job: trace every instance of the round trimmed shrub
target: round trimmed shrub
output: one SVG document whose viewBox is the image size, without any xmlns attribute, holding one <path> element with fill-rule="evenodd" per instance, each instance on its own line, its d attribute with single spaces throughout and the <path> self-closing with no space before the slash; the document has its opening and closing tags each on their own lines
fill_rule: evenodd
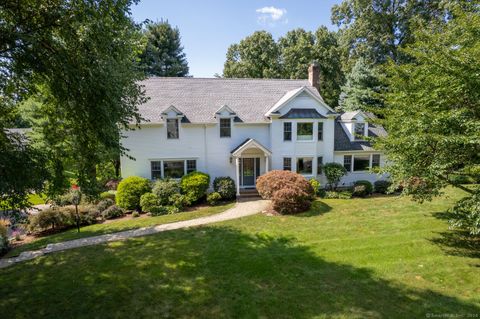
<svg viewBox="0 0 480 319">
<path fill-rule="evenodd" d="M 110 219 L 124 216 L 125 214 L 125 210 L 120 207 L 116 205 L 112 205 L 101 213 L 102 217 L 105 219 Z"/>
<path fill-rule="evenodd" d="M 132 218 L 136 218 L 140 216 L 139 212 L 135 211 L 132 213 Z"/>
<path fill-rule="evenodd" d="M 369 195 L 373 193 L 373 186 L 371 182 L 366 180 L 359 180 L 354 182 L 354 189 L 357 186 L 363 185 L 365 187 L 365 191 L 366 195 Z"/>
<path fill-rule="evenodd" d="M 385 194 L 389 193 L 389 189 L 392 184 L 390 181 L 386 180 L 379 180 L 374 182 L 374 189 L 376 193 Z"/>
<path fill-rule="evenodd" d="M 182 177 L 181 182 L 181 189 L 182 191 L 192 203 L 196 202 L 205 196 L 210 184 L 210 175 L 200 172 L 196 171 L 188 174 Z"/>
<path fill-rule="evenodd" d="M 109 207 L 115 204 L 114 200 L 110 199 L 111 198 L 107 198 L 102 200 L 95 206 L 101 212 L 108 208 Z"/>
<path fill-rule="evenodd" d="M 310 183 L 302 175 L 289 171 L 273 170 L 259 177 L 257 181 L 257 189 L 262 198 L 272 200 L 273 209 L 282 214 L 292 214 L 307 210 L 310 206 L 314 191 Z"/>
<path fill-rule="evenodd" d="M 116 195 L 116 201 L 118 206 L 125 209 L 132 209 L 140 210 L 140 197 L 144 194 L 151 191 L 150 183 L 148 179 L 136 176 L 131 176 L 124 179 L 119 183 Z"/>
<path fill-rule="evenodd" d="M 323 171 L 326 177 L 331 189 L 332 190 L 336 189 L 340 180 L 343 176 L 347 174 L 347 172 L 343 165 L 340 164 L 335 162 L 330 162 L 332 163 L 327 163 L 323 165 Z"/>
<path fill-rule="evenodd" d="M 170 201 L 170 198 L 176 194 L 180 194 L 181 189 L 179 184 L 178 181 L 171 179 L 165 179 L 163 180 L 159 180 L 155 181 L 152 192 L 156 195 L 157 195 L 160 202 L 159 206 L 160 205 L 168 205 Z"/>
<path fill-rule="evenodd" d="M 174 193 L 169 199 L 169 204 L 174 207 L 179 208 L 177 209 L 181 210 L 185 207 L 189 206 L 190 205 L 190 201 L 188 200 L 187 196 L 178 193 Z"/>
<path fill-rule="evenodd" d="M 233 179 L 229 177 L 218 177 L 214 179 L 213 185 L 214 191 L 220 194 L 222 199 L 226 200 L 230 200 L 235 198 L 236 196 L 236 187 L 235 183 Z"/>
<path fill-rule="evenodd" d="M 207 195 L 207 201 L 210 205 L 214 206 L 218 204 L 221 201 L 222 197 L 219 192 L 214 192 Z"/>
<path fill-rule="evenodd" d="M 142 195 L 140 199 L 140 203 L 141 209 L 144 212 L 150 212 L 152 208 L 160 205 L 160 201 L 158 196 L 155 194 L 149 192 Z"/>
<path fill-rule="evenodd" d="M 167 206 L 159 206 L 152 207 L 150 211 L 151 216 L 155 216 L 164 215 L 169 213 L 169 210 Z"/>
</svg>

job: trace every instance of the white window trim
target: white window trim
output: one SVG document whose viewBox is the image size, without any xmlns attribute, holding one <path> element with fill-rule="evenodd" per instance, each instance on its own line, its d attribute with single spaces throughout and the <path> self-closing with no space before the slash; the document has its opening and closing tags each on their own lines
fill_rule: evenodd
<svg viewBox="0 0 480 319">
<path fill-rule="evenodd" d="M 165 119 L 166 138 L 167 142 L 169 140 L 171 140 L 175 141 L 180 139 L 181 133 L 181 118 L 183 117 L 178 117 L 178 116 L 176 117 L 170 117 Z M 177 120 L 178 126 L 178 137 L 176 138 L 169 138 L 168 135 L 168 120 Z"/>
<path fill-rule="evenodd" d="M 305 142 L 312 142 L 316 140 L 315 135 L 315 122 L 309 121 L 297 121 L 295 127 L 295 138 L 296 142 L 304 143 Z M 312 138 L 307 140 L 299 140 L 298 137 L 298 124 L 311 124 L 312 126 Z"/>
<path fill-rule="evenodd" d="M 233 124 L 232 117 L 220 117 L 218 118 L 219 132 L 219 137 L 222 138 L 231 138 L 233 134 Z M 226 119 L 230 120 L 230 136 L 221 136 L 221 128 L 222 130 L 221 122 L 222 120 L 226 120 Z"/>
<path fill-rule="evenodd" d="M 151 162 L 160 162 L 161 172 L 161 179 L 165 179 L 164 168 L 164 162 L 184 161 L 184 177 L 187 173 L 187 161 L 190 160 L 195 160 L 196 162 L 196 167 L 198 172 L 198 158 L 163 158 L 161 159 L 151 159 L 149 160 L 150 166 L 150 180 L 153 180 L 152 177 Z M 175 180 L 179 180 L 182 178 L 171 178 Z"/>
<path fill-rule="evenodd" d="M 303 176 L 308 176 L 308 177 L 312 176 L 316 176 L 314 174 L 314 156 L 297 156 L 299 157 L 295 157 L 295 170 L 294 172 L 299 174 Z M 299 173 L 298 170 L 298 159 L 310 159 L 312 163 L 312 171 L 310 174 L 306 173 Z M 292 170 L 293 172 L 293 167 Z M 292 158 L 293 160 L 293 157 Z"/>
<path fill-rule="evenodd" d="M 379 161 L 379 166 L 377 167 L 381 167 L 381 154 L 377 153 L 363 154 L 358 154 L 349 153 L 345 154 L 342 154 L 342 156 L 348 155 L 346 156 L 352 156 L 352 159 L 350 165 L 350 171 L 349 169 L 348 173 L 369 173 L 372 168 L 373 160 L 373 155 L 378 155 L 380 156 Z M 367 170 L 358 171 L 354 171 L 354 166 L 355 156 L 366 156 L 364 155 L 369 155 L 369 169 Z"/>
</svg>

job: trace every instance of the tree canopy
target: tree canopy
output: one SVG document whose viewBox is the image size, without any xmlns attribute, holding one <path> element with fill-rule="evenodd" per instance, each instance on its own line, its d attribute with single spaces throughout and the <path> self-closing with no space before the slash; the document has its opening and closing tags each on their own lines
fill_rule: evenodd
<svg viewBox="0 0 480 319">
<path fill-rule="evenodd" d="M 147 24 L 144 34 L 146 44 L 144 49 L 140 56 L 141 60 L 141 64 L 144 69 L 146 74 L 150 76 L 171 77 L 182 77 L 188 75 L 189 69 L 186 57 L 181 42 L 180 32 L 177 27 L 173 28 L 168 21 L 159 21 L 161 22 Z"/>
<path fill-rule="evenodd" d="M 97 192 L 96 166 L 104 152 L 114 149 L 121 149 L 118 138 L 121 129 L 141 120 L 136 108 L 144 99 L 143 93 L 137 81 L 143 77 L 135 63 L 141 47 L 139 27 L 130 19 L 130 6 L 137 1 L 132 0 L 116 1 L 73 1 L 59 0 L 53 1 L 7 0 L 0 3 L 0 85 L 1 107 L 2 111 L 1 118 L 7 119 L 13 114 L 21 101 L 31 97 L 41 101 L 37 110 L 45 119 L 36 129 L 42 136 L 42 144 L 48 160 L 44 165 L 50 169 L 52 177 L 48 184 L 54 190 L 65 184 L 64 167 L 67 162 L 71 164 L 80 185 L 88 194 Z M 8 120 L 1 120 L 3 126 Z"/>
</svg>

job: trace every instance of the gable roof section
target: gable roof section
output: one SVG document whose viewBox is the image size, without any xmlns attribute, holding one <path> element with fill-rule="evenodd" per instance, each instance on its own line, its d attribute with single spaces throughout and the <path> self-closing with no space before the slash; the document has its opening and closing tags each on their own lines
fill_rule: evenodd
<svg viewBox="0 0 480 319">
<path fill-rule="evenodd" d="M 336 112 L 332 108 L 327 105 L 316 89 L 311 86 L 307 87 L 306 85 L 288 92 L 283 96 L 279 99 L 275 105 L 266 112 L 265 116 L 269 116 L 276 113 L 279 110 L 286 104 L 293 99 L 305 91 L 309 95 L 330 112 Z"/>
<path fill-rule="evenodd" d="M 347 134 L 339 121 L 335 121 L 334 138 L 334 151 L 372 151 L 374 150 L 370 142 L 371 141 L 350 141 L 350 140 Z M 368 124 L 368 137 L 382 137 L 387 135 L 387 133 L 383 127 L 372 124 Z"/>
<path fill-rule="evenodd" d="M 326 117 L 320 114 L 316 109 L 306 108 L 292 108 L 285 114 L 280 117 L 280 119 L 325 119 Z"/>
<path fill-rule="evenodd" d="M 268 119 L 263 115 L 289 92 L 296 90 L 300 91 L 304 90 L 323 103 L 320 95 L 316 89 L 306 80 L 260 79 L 237 79 L 215 78 L 181 78 L 153 77 L 139 83 L 144 87 L 148 101 L 138 107 L 142 117 L 153 123 L 162 122 L 161 112 L 172 105 L 192 123 L 216 123 L 215 114 L 222 106 L 227 105 L 236 114 L 238 122 L 251 123 L 268 123 Z"/>
<path fill-rule="evenodd" d="M 271 151 L 269 150 L 257 141 L 255 139 L 249 138 L 248 138 L 231 151 L 232 156 L 239 156 L 245 150 L 251 148 L 257 148 L 261 150 L 269 155 L 271 155 Z"/>
</svg>

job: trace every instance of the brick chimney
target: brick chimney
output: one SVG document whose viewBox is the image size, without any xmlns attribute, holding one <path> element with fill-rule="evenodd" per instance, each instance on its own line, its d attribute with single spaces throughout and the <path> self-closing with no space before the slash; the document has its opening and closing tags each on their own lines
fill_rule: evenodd
<svg viewBox="0 0 480 319">
<path fill-rule="evenodd" d="M 308 71 L 308 80 L 312 86 L 313 86 L 319 90 L 320 92 L 320 71 L 319 66 L 317 62 L 314 62 L 309 66 Z"/>
</svg>

